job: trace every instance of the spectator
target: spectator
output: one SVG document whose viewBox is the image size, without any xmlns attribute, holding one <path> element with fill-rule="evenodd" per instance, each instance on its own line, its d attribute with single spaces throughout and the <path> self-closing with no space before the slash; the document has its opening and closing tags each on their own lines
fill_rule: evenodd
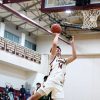
<svg viewBox="0 0 100 100">
<path fill-rule="evenodd" d="M 3 95 L 1 91 L 0 94 L 0 100 L 3 100 Z"/>
<path fill-rule="evenodd" d="M 26 91 L 24 87 L 24 85 L 22 85 L 22 87 L 20 89 L 20 100 L 25 100 Z"/>
<path fill-rule="evenodd" d="M 21 91 L 15 90 L 14 93 L 15 97 L 14 95 L 14 100 L 19 100 L 20 92 Z"/>
<path fill-rule="evenodd" d="M 42 96 L 39 100 L 52 100 L 51 97 L 51 92 L 46 96 Z M 36 83 L 36 89 L 33 94 L 41 87 L 41 83 L 37 82 L 39 83 Z M 44 76 L 44 82 L 46 82 L 46 81 L 48 77 L 49 76 Z M 43 82 L 43 87 L 45 87 L 44 84 Z"/>
<path fill-rule="evenodd" d="M 27 89 L 26 92 L 26 100 L 31 96 L 30 91 L 30 89 Z"/>
<path fill-rule="evenodd" d="M 2 96 L 3 100 L 10 100 L 9 96 L 8 95 L 4 90 Z"/>
<path fill-rule="evenodd" d="M 32 95 L 35 94 L 36 91 L 41 87 L 41 83 L 37 82 L 39 83 L 36 83 L 36 88 L 33 92 L 32 90 Z"/>
<path fill-rule="evenodd" d="M 8 93 L 10 100 L 14 100 L 14 90 L 12 86 L 9 88 L 9 93 Z"/>
<path fill-rule="evenodd" d="M 7 93 L 8 95 L 9 91 L 9 86 L 7 84 L 6 87 L 4 89 L 5 93 Z"/>
<path fill-rule="evenodd" d="M 51 95 L 52 92 L 50 92 L 47 96 L 43 96 L 38 100 L 52 100 Z M 44 81 L 45 83 L 47 79 L 48 77 L 49 76 L 44 76 Z M 45 87 L 44 84 L 43 87 Z"/>
</svg>

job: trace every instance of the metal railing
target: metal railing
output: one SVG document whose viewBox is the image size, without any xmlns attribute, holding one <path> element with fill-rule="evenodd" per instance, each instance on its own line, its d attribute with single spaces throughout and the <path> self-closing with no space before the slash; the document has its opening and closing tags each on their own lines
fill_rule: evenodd
<svg viewBox="0 0 100 100">
<path fill-rule="evenodd" d="M 16 55 L 31 61 L 35 62 L 39 64 L 41 63 L 41 55 L 37 52 L 28 48 L 21 46 L 21 45 L 11 41 L 2 37 L 0 37 L 0 49 L 8 52 Z"/>
</svg>

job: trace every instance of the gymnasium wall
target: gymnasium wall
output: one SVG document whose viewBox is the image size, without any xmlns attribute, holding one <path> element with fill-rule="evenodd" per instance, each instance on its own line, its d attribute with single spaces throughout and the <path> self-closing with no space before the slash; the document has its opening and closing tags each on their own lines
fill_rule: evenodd
<svg viewBox="0 0 100 100">
<path fill-rule="evenodd" d="M 19 57 L 17 57 L 17 56 L 4 51 L 0 51 L 0 62 L 2 62 L 10 64 L 13 66 L 17 66 L 17 68 L 20 68 L 28 70 L 32 71 L 30 70 L 35 71 L 39 71 L 37 70 L 41 71 L 39 69 L 40 65 L 31 61 L 29 61 L 23 58 Z"/>
<path fill-rule="evenodd" d="M 76 46 L 77 54 L 81 55 L 86 54 L 100 54 L 100 34 L 88 35 L 82 34 L 84 35 L 77 35 L 75 36 L 76 40 L 75 42 Z M 52 43 L 53 37 L 51 36 L 49 36 L 45 35 L 47 36 L 42 36 L 38 37 L 37 42 L 37 51 L 43 54 L 48 54 L 50 50 Z M 71 54 L 71 47 L 65 43 L 60 40 L 59 39 L 59 44 L 58 44 L 62 49 L 62 54 L 64 55 L 69 54 L 67 55 Z"/>
<path fill-rule="evenodd" d="M 26 87 L 27 88 L 32 89 L 30 88 L 35 88 L 36 87 L 36 83 L 38 82 L 43 83 L 43 79 L 44 75 L 43 73 L 38 73 L 34 71 L 31 71 L 19 68 L 17 66 L 13 66 L 10 64 L 8 64 L 4 62 L 0 62 L 0 87 L 5 87 L 7 85 L 11 86 L 11 84 L 14 88 L 15 89 L 19 90 L 21 86 L 21 85 L 25 85 Z"/>
<path fill-rule="evenodd" d="M 99 80 L 100 72 L 100 49 L 100 36 L 98 33 L 94 33 L 90 35 L 87 33 L 83 33 L 81 34 L 75 35 L 76 40 L 75 42 L 78 56 L 77 60 L 67 66 L 67 68 L 66 73 L 67 71 L 66 81 L 64 86 L 65 94 L 65 99 L 63 100 L 99 100 L 100 96 L 100 78 Z M 53 37 L 48 35 L 39 37 L 34 39 L 27 35 L 26 34 L 26 38 L 29 40 L 37 43 L 37 51 L 42 54 L 42 64 L 38 66 L 34 64 L 19 57 L 16 58 L 14 55 L 6 53 L 7 52 L 0 51 L 0 77 L 1 81 L 0 85 L 4 87 L 6 82 L 13 85 L 16 88 L 20 88 L 20 85 L 25 84 L 25 82 L 29 82 L 34 88 L 37 82 L 41 82 L 41 84 L 43 80 L 43 76 L 48 74 L 48 55 L 50 50 Z M 63 42 L 59 40 L 59 44 L 62 49 L 62 53 L 64 57 L 67 56 L 69 56 L 71 53 L 71 47 Z M 24 33 L 24 31 L 18 31 L 11 25 L 6 25 L 6 30 L 7 30 L 16 34 L 21 37 L 21 33 Z M 9 62 L 9 64 L 5 65 L 5 62 L 2 63 L 1 60 L 5 60 Z M 19 66 L 19 64 L 21 69 L 17 69 Z M 15 66 L 11 66 L 11 64 L 14 65 L 15 63 Z M 40 73 L 35 72 L 33 71 L 37 71 Z M 18 60 L 19 62 L 16 61 Z M 32 68 L 34 67 L 35 69 Z M 32 83 L 33 81 L 33 85 Z"/>
<path fill-rule="evenodd" d="M 15 89 L 19 89 L 23 83 L 24 84 L 25 84 L 26 78 L 26 74 L 24 70 L 19 70 L 21 69 L 14 68 L 9 65 L 2 63 L 0 63 L 0 86 L 5 87 L 6 83 L 8 85 L 12 85 Z"/>
<path fill-rule="evenodd" d="M 18 57 L 15 55 L 13 55 L 7 52 L 0 50 L 0 66 L 1 64 L 0 68 L 1 74 L 0 72 L 0 78 L 1 82 L 0 86 L 3 86 L 1 87 L 5 86 L 6 81 L 8 84 L 10 81 L 12 86 L 13 84 L 15 88 L 18 88 L 22 85 L 20 84 L 25 84 L 25 82 L 26 82 L 31 85 L 32 88 L 33 84 L 35 84 L 40 81 L 40 78 L 39 79 L 35 77 L 37 77 L 37 72 L 43 74 L 45 74 L 45 76 L 48 72 L 48 56 L 46 55 L 42 55 L 42 60 L 41 64 L 38 64 L 31 61 L 29 61 L 23 58 L 19 57 Z M 13 73 L 14 74 L 18 76 L 20 76 L 20 77 L 15 77 L 14 77 Z M 2 72 L 2 68 L 4 68 L 3 70 Z M 2 65 L 3 62 L 4 65 Z M 2 73 L 4 71 L 5 73 Z M 6 72 L 8 73 L 6 74 L 5 74 Z M 21 77 L 21 78 L 23 79 L 21 79 L 19 78 Z M 43 78 L 41 79 L 42 81 L 43 79 Z M 14 81 L 11 81 L 12 80 Z"/>
<path fill-rule="evenodd" d="M 68 65 L 67 66 L 66 73 L 67 71 L 66 79 L 64 87 L 65 96 L 64 100 L 99 100 L 100 98 L 100 80 L 99 75 L 100 77 L 100 36 L 99 34 L 95 34 L 87 35 L 89 34 L 84 34 L 82 35 L 76 35 L 76 41 L 75 41 L 77 52 L 78 58 L 72 63 Z M 37 50 L 43 54 L 48 54 L 51 46 L 52 40 L 53 38 L 50 36 L 43 36 L 39 37 L 38 36 L 37 46 Z M 65 56 L 68 57 L 71 53 L 71 47 L 66 44 L 60 41 L 59 42 L 60 46 L 62 49 L 62 53 L 65 58 Z"/>
<path fill-rule="evenodd" d="M 65 99 L 63 100 L 99 100 L 100 98 L 100 58 L 91 58 L 85 57 L 87 58 L 79 58 L 74 62 L 68 65 L 67 68 L 66 73 L 67 71 L 66 79 L 64 87 L 65 95 Z"/>
<path fill-rule="evenodd" d="M 14 34 L 20 37 L 20 38 L 21 39 L 22 32 L 23 33 L 25 34 L 26 41 L 27 40 L 33 43 L 36 43 L 36 39 L 35 36 L 32 35 L 27 32 L 23 29 L 20 28 L 17 30 L 15 25 L 14 25 L 10 23 L 6 23 L 5 26 L 5 30 Z M 22 41 L 20 40 L 20 42 Z"/>
<path fill-rule="evenodd" d="M 21 85 L 25 85 L 27 83 L 29 86 L 29 88 L 34 87 L 35 87 L 37 82 L 43 83 L 43 79 L 44 75 L 45 74 L 48 72 L 42 72 L 44 71 L 38 73 L 35 71 L 30 70 L 23 68 L 19 67 L 16 65 L 10 64 L 6 62 L 1 62 L 0 60 L 0 85 L 1 87 L 5 87 L 6 83 L 7 85 L 11 85 L 16 89 L 20 89 Z M 44 70 L 46 71 L 47 68 L 43 68 L 42 69 L 42 70 L 46 69 Z M 45 64 L 43 65 L 46 67 Z"/>
<path fill-rule="evenodd" d="M 20 88 L 18 87 L 22 84 L 26 84 L 24 83 L 27 82 L 30 84 L 34 87 L 33 84 L 35 85 L 38 80 L 39 83 L 40 79 L 36 78 L 39 75 L 40 78 L 41 74 L 45 74 L 45 76 L 48 72 L 48 55 L 42 55 L 41 60 L 41 64 L 38 64 L 34 62 L 32 62 L 23 58 L 17 56 L 9 53 L 5 51 L 0 50 L 0 64 L 3 63 L 7 65 L 7 69 L 9 64 L 9 68 L 14 68 L 14 70 L 21 69 L 19 70 L 24 70 L 23 73 L 25 72 L 26 73 L 27 71 L 27 74 L 24 75 L 26 76 L 22 75 L 20 76 L 24 76 L 25 80 L 15 77 L 15 81 L 16 80 L 14 83 L 13 81 L 14 81 L 12 76 L 8 77 L 9 75 L 8 76 L 5 74 L 1 74 L 1 80 L 3 80 L 3 85 L 1 82 L 0 86 L 5 86 L 6 80 L 9 80 L 8 83 L 12 80 L 13 80 L 12 83 L 10 84 L 14 85 L 15 88 Z M 34 35 L 30 34 L 29 34 L 25 31 L 22 29 L 16 30 L 16 26 L 10 23 L 0 23 L 0 36 L 4 37 L 4 32 L 5 30 L 14 34 L 20 37 L 20 38 L 22 37 L 23 39 L 22 34 L 22 33 L 25 34 L 25 38 L 29 41 L 33 43 L 36 43 L 36 37 Z M 41 73 L 40 75 L 38 74 L 37 76 L 37 72 Z M 41 81 L 43 81 L 43 77 L 42 76 Z M 6 70 L 6 67 L 5 70 L 7 72 L 10 70 Z M 12 70 L 11 72 L 13 74 L 14 74 Z M 18 84 L 16 84 L 16 82 L 17 80 Z M 21 40 L 20 41 L 21 43 Z"/>
</svg>

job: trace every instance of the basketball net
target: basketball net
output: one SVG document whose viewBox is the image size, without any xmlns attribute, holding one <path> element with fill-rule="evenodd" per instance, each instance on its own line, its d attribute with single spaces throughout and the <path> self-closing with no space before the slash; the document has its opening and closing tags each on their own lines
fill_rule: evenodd
<svg viewBox="0 0 100 100">
<path fill-rule="evenodd" d="M 100 10 L 96 9 L 92 9 L 90 10 L 85 10 L 81 11 L 83 15 L 84 19 L 83 17 L 83 23 L 82 28 L 85 29 L 90 29 L 98 27 L 97 26 L 97 21 L 98 17 L 100 14 Z"/>
</svg>

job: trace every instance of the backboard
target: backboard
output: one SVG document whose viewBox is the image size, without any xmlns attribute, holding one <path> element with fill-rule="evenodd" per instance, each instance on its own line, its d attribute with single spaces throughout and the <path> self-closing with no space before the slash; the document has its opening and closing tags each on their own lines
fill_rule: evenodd
<svg viewBox="0 0 100 100">
<path fill-rule="evenodd" d="M 59 12 L 67 10 L 81 10 L 96 9 L 100 9 L 100 0 L 41 0 L 41 11 L 44 12 Z"/>
</svg>

